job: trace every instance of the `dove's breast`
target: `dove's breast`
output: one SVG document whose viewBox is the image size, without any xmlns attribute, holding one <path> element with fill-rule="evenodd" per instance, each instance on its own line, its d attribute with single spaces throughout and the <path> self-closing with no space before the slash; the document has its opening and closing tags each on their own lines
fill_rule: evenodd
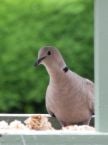
<svg viewBox="0 0 108 145">
<path fill-rule="evenodd" d="M 60 81 L 59 82 L 54 84 L 55 83 L 50 82 L 50 83 L 47 90 L 46 95 L 46 106 L 49 112 L 51 112 L 56 116 L 58 120 L 69 123 L 69 125 L 72 121 L 73 123 L 83 121 L 89 118 L 90 117 L 90 113 L 87 105 L 86 97 L 84 93 L 82 85 L 82 81 L 77 81 L 77 78 L 75 78 L 71 80 L 71 78 L 67 76 L 64 80 Z"/>
</svg>

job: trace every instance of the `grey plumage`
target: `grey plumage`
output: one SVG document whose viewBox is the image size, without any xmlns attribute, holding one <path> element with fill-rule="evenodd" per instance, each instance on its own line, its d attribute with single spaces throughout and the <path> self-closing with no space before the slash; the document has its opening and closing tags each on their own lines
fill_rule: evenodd
<svg viewBox="0 0 108 145">
<path fill-rule="evenodd" d="M 59 51 L 57 49 L 50 46 L 46 46 L 46 47 L 40 49 L 39 53 L 38 54 L 38 59 L 37 64 L 43 64 L 48 72 L 48 73 L 50 77 L 49 84 L 46 93 L 46 106 L 48 113 L 55 116 L 61 124 L 62 125 L 64 126 L 72 124 L 89 124 L 89 122 L 93 113 L 94 113 L 94 83 L 91 81 L 87 79 L 80 76 L 72 71 L 67 69 L 63 58 Z M 66 67 L 66 71 L 62 70 Z"/>
</svg>

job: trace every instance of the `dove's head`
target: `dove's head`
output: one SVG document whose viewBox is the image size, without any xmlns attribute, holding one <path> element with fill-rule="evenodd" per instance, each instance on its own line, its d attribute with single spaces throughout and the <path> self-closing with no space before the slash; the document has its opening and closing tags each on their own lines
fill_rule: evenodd
<svg viewBox="0 0 108 145">
<path fill-rule="evenodd" d="M 35 62 L 35 66 L 37 63 L 37 65 L 42 64 L 47 68 L 58 69 L 62 69 L 66 66 L 62 56 L 58 50 L 58 49 L 55 48 L 51 46 L 46 46 L 42 48 L 39 50 L 38 57 L 38 59 L 36 63 Z"/>
</svg>

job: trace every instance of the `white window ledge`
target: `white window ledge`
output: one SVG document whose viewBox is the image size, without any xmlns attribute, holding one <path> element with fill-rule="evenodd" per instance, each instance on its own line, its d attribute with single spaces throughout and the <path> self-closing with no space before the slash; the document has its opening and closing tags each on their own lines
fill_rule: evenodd
<svg viewBox="0 0 108 145">
<path fill-rule="evenodd" d="M 108 141 L 108 133 L 104 133 L 95 131 L 70 131 L 66 130 L 42 131 L 36 131 L 30 130 L 32 131 L 26 131 L 26 132 L 22 130 L 23 131 L 19 130 L 19 131 L 17 130 L 16 132 L 12 131 L 10 132 L 6 131 L 0 131 L 0 145 L 36 145 L 107 145 Z M 0 114 L 0 120 L 5 120 L 10 122 L 10 121 L 15 119 L 19 120 L 23 120 L 28 117 L 35 114 Z M 49 115 L 45 115 L 48 116 L 49 118 Z"/>
</svg>

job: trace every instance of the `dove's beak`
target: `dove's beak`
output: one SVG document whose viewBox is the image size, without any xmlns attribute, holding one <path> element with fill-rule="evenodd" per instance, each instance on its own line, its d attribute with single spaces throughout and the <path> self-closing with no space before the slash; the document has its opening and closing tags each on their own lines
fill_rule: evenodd
<svg viewBox="0 0 108 145">
<path fill-rule="evenodd" d="M 45 56 L 40 58 L 35 62 L 34 66 L 36 66 L 40 64 L 42 60 L 43 60 L 47 57 Z"/>
</svg>

